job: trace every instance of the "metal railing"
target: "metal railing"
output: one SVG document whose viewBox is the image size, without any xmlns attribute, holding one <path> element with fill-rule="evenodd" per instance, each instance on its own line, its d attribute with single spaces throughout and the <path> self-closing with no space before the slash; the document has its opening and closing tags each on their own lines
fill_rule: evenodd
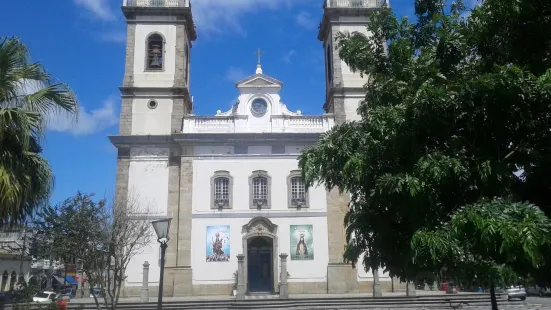
<svg viewBox="0 0 551 310">
<path fill-rule="evenodd" d="M 125 0 L 124 6 L 135 7 L 189 7 L 190 5 L 190 0 Z"/>
<path fill-rule="evenodd" d="M 327 0 L 327 7 L 338 8 L 376 8 L 381 7 L 384 2 L 384 0 Z"/>
</svg>

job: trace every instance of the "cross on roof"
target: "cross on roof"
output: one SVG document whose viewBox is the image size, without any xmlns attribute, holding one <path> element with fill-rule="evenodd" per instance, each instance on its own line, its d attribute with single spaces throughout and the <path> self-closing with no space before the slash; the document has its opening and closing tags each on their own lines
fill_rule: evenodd
<svg viewBox="0 0 551 310">
<path fill-rule="evenodd" d="M 261 62 L 261 55 L 265 53 L 262 51 L 261 50 L 259 47 L 258 50 L 255 52 L 253 53 L 256 54 L 258 57 L 258 64 L 262 63 Z"/>
</svg>

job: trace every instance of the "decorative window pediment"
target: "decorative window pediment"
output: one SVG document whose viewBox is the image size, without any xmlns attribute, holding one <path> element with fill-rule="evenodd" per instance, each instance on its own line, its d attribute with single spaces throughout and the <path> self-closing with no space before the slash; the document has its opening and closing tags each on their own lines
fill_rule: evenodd
<svg viewBox="0 0 551 310">
<path fill-rule="evenodd" d="M 268 233 L 270 234 L 277 235 L 277 225 L 272 223 L 268 218 L 262 217 L 256 217 L 252 219 L 247 224 L 242 227 L 242 232 L 251 235 L 260 235 Z"/>
<path fill-rule="evenodd" d="M 211 178 L 211 209 L 231 209 L 232 207 L 233 179 L 228 171 L 216 171 Z"/>
<path fill-rule="evenodd" d="M 287 178 L 288 196 L 288 204 L 289 208 L 305 208 L 309 207 L 309 202 L 308 193 L 300 170 L 293 170 Z"/>
<path fill-rule="evenodd" d="M 258 170 L 253 172 L 249 178 L 250 198 L 250 209 L 267 209 L 271 208 L 271 178 L 266 171 Z"/>
</svg>

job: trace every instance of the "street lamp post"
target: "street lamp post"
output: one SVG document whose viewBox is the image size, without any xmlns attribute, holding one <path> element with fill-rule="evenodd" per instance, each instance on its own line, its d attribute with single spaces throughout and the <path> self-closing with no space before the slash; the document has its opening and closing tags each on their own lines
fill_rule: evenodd
<svg viewBox="0 0 551 310">
<path fill-rule="evenodd" d="M 170 226 L 171 218 L 167 218 L 165 219 L 158 220 L 151 222 L 157 235 L 158 241 L 160 243 L 161 253 L 161 257 L 160 276 L 159 285 L 158 302 L 157 309 L 160 310 L 162 309 L 163 282 L 164 278 L 165 254 L 169 238 L 169 230 Z"/>
</svg>

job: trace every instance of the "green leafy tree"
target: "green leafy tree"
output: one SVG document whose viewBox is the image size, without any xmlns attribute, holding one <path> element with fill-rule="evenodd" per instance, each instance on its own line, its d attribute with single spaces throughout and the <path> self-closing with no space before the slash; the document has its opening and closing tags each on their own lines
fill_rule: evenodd
<svg viewBox="0 0 551 310">
<path fill-rule="evenodd" d="M 76 258 L 78 251 L 82 248 L 84 230 L 88 236 L 94 227 L 91 223 L 82 221 L 83 214 L 91 209 L 95 211 L 95 203 L 90 195 L 83 194 L 79 192 L 75 197 L 72 197 L 55 206 L 46 207 L 36 213 L 36 216 L 33 222 L 33 229 L 34 233 L 31 239 L 31 255 L 37 258 L 48 259 L 51 261 L 60 261 L 66 266 Z M 51 267 L 48 277 L 48 286 L 51 286 L 51 278 L 53 274 L 53 270 Z M 65 268 L 65 277 L 68 268 Z M 90 226 L 87 230 L 86 226 Z"/>
<path fill-rule="evenodd" d="M 359 33 L 342 33 L 338 38 L 339 55 L 353 71 L 369 77 L 365 86 L 366 97 L 357 110 L 362 120 L 343 123 L 323 135 L 316 145 L 303 151 L 299 160 L 308 187 L 322 182 L 328 188 L 337 187 L 340 191 L 350 193 L 350 210 L 345 218 L 348 243 L 344 258 L 355 263 L 360 254 L 365 254 L 363 263 L 366 269 L 383 267 L 393 276 L 398 276 L 405 280 L 414 280 L 418 274 L 429 272 L 438 275 L 445 264 L 439 259 L 431 266 L 413 259 L 420 243 L 412 243 L 413 236 L 420 231 L 431 231 L 445 227 L 454 214 L 466 206 L 492 202 L 497 196 L 502 202 L 497 206 L 516 209 L 528 217 L 508 232 L 507 239 L 539 225 L 529 211 L 536 212 L 531 205 L 514 203 L 528 200 L 548 211 L 550 183 L 537 167 L 549 168 L 551 153 L 551 133 L 548 125 L 551 120 L 551 75 L 550 64 L 551 38 L 546 31 L 536 31 L 549 26 L 550 3 L 541 1 L 487 0 L 475 9 L 467 20 L 462 17 L 466 9 L 460 0 L 449 5 L 444 0 L 415 0 L 416 22 L 409 22 L 407 18 L 397 19 L 387 6 L 373 13 L 367 26 L 370 37 Z M 545 242 L 535 247 L 521 246 L 521 253 L 507 246 L 500 254 L 508 259 L 496 261 L 489 253 L 473 252 L 491 262 L 487 265 L 476 265 L 479 275 L 488 275 L 502 262 L 506 269 L 528 261 L 531 268 L 545 266 L 546 262 L 525 259 L 538 256 L 546 247 Z M 438 239 L 445 250 L 454 240 Z M 497 218 L 504 226 L 510 218 Z M 469 251 L 476 251 L 480 247 L 468 245 Z M 489 239 L 486 244 L 500 240 Z M 521 55 L 538 55 L 525 58 Z"/>
<path fill-rule="evenodd" d="M 101 296 L 93 296 L 98 309 L 105 308 L 116 309 L 123 286 L 127 276 L 126 272 L 128 265 L 134 256 L 142 251 L 144 247 L 149 246 L 153 239 L 152 226 L 149 220 L 150 211 L 147 205 L 143 205 L 136 199 L 114 200 L 110 205 L 106 199 L 95 200 L 93 194 L 84 194 L 79 192 L 74 197 L 70 197 L 58 206 L 45 209 L 36 221 L 36 232 L 33 242 L 33 250 L 37 256 L 52 256 L 62 259 L 76 259 L 86 275 L 87 282 L 90 288 L 96 288 L 103 292 Z"/>
<path fill-rule="evenodd" d="M 38 208 L 48 202 L 53 185 L 53 174 L 49 165 L 45 158 L 41 156 L 42 151 L 40 144 L 48 116 L 60 112 L 66 113 L 70 116 L 76 115 L 78 108 L 75 96 L 66 84 L 55 82 L 52 78 L 39 63 L 31 63 L 27 48 L 18 38 L 0 38 L 0 222 L 16 223 L 22 222 Z"/>
<path fill-rule="evenodd" d="M 470 272 L 484 279 L 489 279 L 493 308 L 498 309 L 495 294 L 495 284 L 501 282 L 507 285 L 514 284 L 511 274 L 516 267 L 532 266 L 536 268 L 545 261 L 545 247 L 551 243 L 551 222 L 538 207 L 524 203 L 512 203 L 507 201 L 495 200 L 465 206 L 455 211 L 452 215 L 450 221 L 434 229 L 423 229 L 416 232 L 412 239 L 412 246 L 414 250 L 414 261 L 418 264 L 430 269 L 438 268 L 443 265 L 449 270 L 456 274 Z"/>
</svg>

